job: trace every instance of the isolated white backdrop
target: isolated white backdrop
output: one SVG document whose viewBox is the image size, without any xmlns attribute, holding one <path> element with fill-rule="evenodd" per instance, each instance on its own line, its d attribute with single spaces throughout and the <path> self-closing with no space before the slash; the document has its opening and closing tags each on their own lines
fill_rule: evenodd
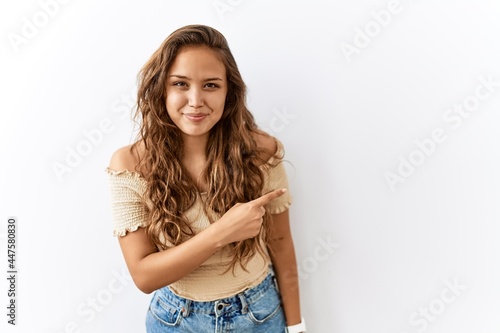
<svg viewBox="0 0 500 333">
<path fill-rule="evenodd" d="M 138 70 L 169 33 L 180 26 L 196 23 L 211 25 L 226 35 L 249 90 L 248 103 L 260 125 L 285 143 L 291 189 L 294 197 L 291 215 L 300 272 L 302 310 L 311 333 L 496 332 L 500 329 L 499 192 L 500 48 L 500 3 L 493 0 L 464 1 L 395 0 L 361 1 L 266 1 L 262 0 L 112 1 L 1 1 L 1 95 L 0 152 L 1 160 L 0 253 L 5 253 L 7 216 L 19 217 L 19 272 L 18 326 L 7 325 L 5 305 L 1 313 L 1 332 L 141 332 L 150 295 L 141 294 L 129 280 L 117 241 L 112 237 L 107 178 L 104 170 L 113 151 L 131 142 L 133 127 L 129 118 Z M 7 279 L 1 278 L 1 304 L 6 304 Z M 70 151 L 78 150 L 87 156 L 74 157 Z M 3 254 L 1 267 L 6 267 L 7 259 Z"/>
</svg>

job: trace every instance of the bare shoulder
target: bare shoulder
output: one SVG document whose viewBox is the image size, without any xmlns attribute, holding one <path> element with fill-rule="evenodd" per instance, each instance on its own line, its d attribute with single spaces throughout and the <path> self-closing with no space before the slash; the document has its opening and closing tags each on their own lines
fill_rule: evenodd
<svg viewBox="0 0 500 333">
<path fill-rule="evenodd" d="M 109 168 L 115 171 L 121 171 L 126 170 L 130 171 L 141 172 L 137 168 L 140 160 L 141 154 L 143 147 L 142 142 L 134 146 L 133 144 L 122 147 L 115 151 L 112 156 L 109 164 Z"/>
<path fill-rule="evenodd" d="M 276 139 L 272 136 L 264 132 L 260 131 L 259 133 L 255 133 L 253 136 L 254 139 L 260 152 L 260 156 L 263 160 L 267 161 L 268 160 L 273 156 L 274 156 L 277 150 L 277 144 Z"/>
</svg>

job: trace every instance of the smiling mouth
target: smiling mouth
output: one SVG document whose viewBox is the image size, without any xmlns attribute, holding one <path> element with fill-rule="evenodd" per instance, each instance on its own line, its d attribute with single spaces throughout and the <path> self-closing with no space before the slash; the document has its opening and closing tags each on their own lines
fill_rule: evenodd
<svg viewBox="0 0 500 333">
<path fill-rule="evenodd" d="M 185 117 L 192 121 L 197 122 L 201 121 L 209 115 L 206 114 L 184 114 Z"/>
</svg>

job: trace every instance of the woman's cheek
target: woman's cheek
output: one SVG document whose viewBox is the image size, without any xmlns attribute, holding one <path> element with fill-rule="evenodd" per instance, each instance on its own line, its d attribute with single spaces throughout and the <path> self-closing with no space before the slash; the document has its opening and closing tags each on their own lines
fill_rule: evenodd
<svg viewBox="0 0 500 333">
<path fill-rule="evenodd" d="M 167 108 L 173 108 L 173 110 L 175 110 L 181 107 L 186 103 L 182 102 L 185 101 L 185 97 L 180 93 L 174 91 L 168 94 L 167 95 Z"/>
</svg>

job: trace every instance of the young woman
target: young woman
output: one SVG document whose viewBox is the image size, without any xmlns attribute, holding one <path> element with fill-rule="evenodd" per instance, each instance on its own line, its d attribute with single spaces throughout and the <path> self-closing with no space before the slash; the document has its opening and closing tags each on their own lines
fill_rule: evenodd
<svg viewBox="0 0 500 333">
<path fill-rule="evenodd" d="M 278 140 L 259 130 L 245 104 L 246 87 L 225 39 L 217 30 L 206 26 L 194 25 L 178 29 L 167 38 L 140 71 L 136 117 L 141 125 L 136 143 L 117 150 L 112 156 L 109 167 L 114 228 L 129 271 L 137 287 L 145 293 L 154 292 L 146 319 L 147 332 L 297 332 L 306 332 L 300 311 L 297 267 L 289 225 L 288 209 L 291 202 L 286 175 L 282 162 L 283 146 Z"/>
</svg>

